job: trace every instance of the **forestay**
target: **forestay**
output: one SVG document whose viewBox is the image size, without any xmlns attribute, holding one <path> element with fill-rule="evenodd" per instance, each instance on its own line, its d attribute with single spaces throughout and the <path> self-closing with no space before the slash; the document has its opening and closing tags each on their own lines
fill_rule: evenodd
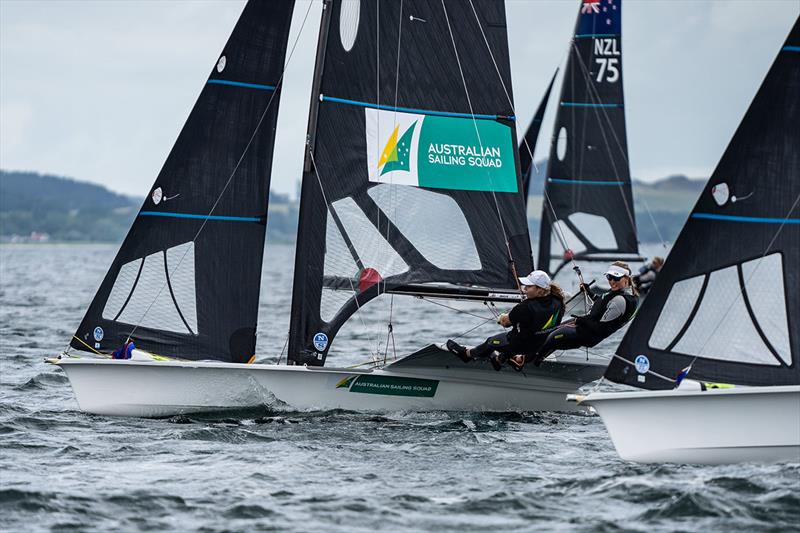
<svg viewBox="0 0 800 533">
<path fill-rule="evenodd" d="M 621 34 L 621 0 L 583 1 L 577 20 L 564 74 L 548 164 L 539 243 L 538 266 L 550 272 L 557 272 L 574 253 L 575 258 L 607 260 L 609 255 L 638 253 L 628 157 L 623 90 Z"/>
<path fill-rule="evenodd" d="M 798 19 L 692 212 L 648 296 L 622 342 L 605 376 L 614 381 L 649 389 L 673 389 L 675 376 L 689 365 L 692 379 L 749 385 L 779 385 L 800 384 L 800 366 L 797 361 L 800 348 L 800 272 L 796 266 L 800 257 L 800 62 L 800 23 Z"/>
<path fill-rule="evenodd" d="M 525 273 L 533 267 L 518 168 L 504 4 L 488 0 L 435 2 L 409 0 L 401 1 L 325 1 L 309 123 L 309 150 L 303 177 L 289 345 L 290 362 L 323 365 L 336 332 L 349 317 L 374 297 L 404 285 L 436 282 L 498 288 L 516 288 L 514 269 Z"/>
<path fill-rule="evenodd" d="M 246 362 L 254 355 L 257 312 L 276 119 L 278 114 L 279 86 L 283 69 L 293 2 L 248 2 L 230 38 L 216 62 L 189 117 L 71 343 L 72 348 L 105 352 L 118 348 L 130 337 L 138 347 L 156 353 L 190 359 L 213 359 L 232 362 Z"/>
</svg>

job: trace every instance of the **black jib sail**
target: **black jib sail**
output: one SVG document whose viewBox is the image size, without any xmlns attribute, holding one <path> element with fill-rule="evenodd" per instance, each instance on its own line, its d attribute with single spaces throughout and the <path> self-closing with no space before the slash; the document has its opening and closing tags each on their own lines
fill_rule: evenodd
<svg viewBox="0 0 800 533">
<path fill-rule="evenodd" d="M 254 1 L 247 4 L 145 202 L 70 344 L 75 349 L 105 352 L 118 348 L 130 337 L 138 348 L 179 358 L 246 362 L 253 356 L 270 177 L 281 78 L 294 2 L 270 2 Z"/>
<path fill-rule="evenodd" d="M 325 1 L 309 124 L 309 151 L 303 178 L 289 346 L 290 362 L 323 365 L 333 338 L 346 319 L 379 294 L 416 283 L 415 292 L 425 291 L 424 283 L 459 284 L 496 288 L 516 288 L 514 270 L 527 273 L 532 263 L 518 168 L 505 14 L 502 2 L 446 0 L 442 2 L 406 1 Z"/>
<path fill-rule="evenodd" d="M 538 137 L 544 115 L 557 72 L 553 76 L 546 90 L 523 138 L 518 147 L 521 173 L 523 181 L 523 194 L 527 205 L 532 173 L 534 169 L 533 158 Z"/>
<path fill-rule="evenodd" d="M 800 256 L 800 78 L 800 23 L 798 19 L 687 221 L 655 283 L 622 342 L 605 376 L 614 381 L 648 389 L 673 389 L 677 375 L 688 366 L 691 379 L 750 385 L 777 385 L 800 384 L 800 326 L 800 270 L 796 267 Z"/>
<path fill-rule="evenodd" d="M 541 269 L 555 273 L 571 258 L 587 260 L 605 260 L 619 254 L 638 254 L 627 146 L 623 90 L 621 36 L 621 0 L 582 1 L 565 70 L 548 163 L 537 263 Z"/>
</svg>

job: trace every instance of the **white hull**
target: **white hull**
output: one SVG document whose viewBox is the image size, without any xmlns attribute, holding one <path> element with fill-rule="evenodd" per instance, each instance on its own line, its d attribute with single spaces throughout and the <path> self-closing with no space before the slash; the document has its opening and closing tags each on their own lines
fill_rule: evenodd
<svg viewBox="0 0 800 533">
<path fill-rule="evenodd" d="M 417 358 L 413 355 L 381 370 L 361 370 L 272 365 L 248 365 L 213 362 L 195 362 L 83 359 L 65 358 L 54 362 L 67 373 L 81 411 L 104 415 L 158 417 L 197 412 L 214 412 L 265 406 L 305 410 L 341 409 L 359 411 L 425 411 L 438 410 L 501 411 L 522 410 L 573 411 L 584 409 L 566 401 L 566 395 L 576 391 L 582 384 L 599 378 L 603 371 L 603 365 L 580 363 L 543 365 L 520 374 L 507 369 L 497 373 L 486 365 L 464 364 L 445 352 L 438 357 Z M 447 361 L 446 365 L 437 364 L 436 359 Z"/>
<path fill-rule="evenodd" d="M 691 391 L 678 390 L 645 392 L 593 393 L 578 403 L 592 406 L 602 418 L 619 455 L 624 459 L 647 463 L 668 462 L 702 464 L 722 464 L 742 462 L 763 462 L 800 461 L 800 386 L 775 386 Z"/>
</svg>

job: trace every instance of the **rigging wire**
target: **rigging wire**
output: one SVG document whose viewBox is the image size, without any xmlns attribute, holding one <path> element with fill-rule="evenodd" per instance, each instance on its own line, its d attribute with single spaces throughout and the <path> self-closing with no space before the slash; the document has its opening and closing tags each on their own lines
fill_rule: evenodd
<svg viewBox="0 0 800 533">
<path fill-rule="evenodd" d="M 397 112 L 399 93 L 399 72 L 401 52 L 401 44 L 403 13 L 403 0 L 400 1 L 397 46 L 397 55 L 395 77 L 394 106 L 393 125 L 397 126 Z M 386 346 L 384 354 L 384 364 L 386 363 L 389 347 L 389 338 L 391 337 L 393 352 L 393 359 L 397 358 L 393 326 L 393 312 L 394 294 L 390 294 L 389 301 L 389 309 L 387 325 L 387 335 Z M 393 220 L 397 220 L 397 193 L 396 188 L 393 182 L 394 174 L 393 170 L 389 172 L 389 204 L 393 211 Z M 390 224 L 386 224 L 386 242 L 390 243 Z M 385 293 L 386 282 L 384 280 L 383 284 Z M 378 218 L 380 215 L 380 210 L 378 210 Z M 380 152 L 380 145 L 377 146 Z"/>
<path fill-rule="evenodd" d="M 285 341 L 282 349 L 277 360 L 276 365 L 280 365 L 283 356 L 287 347 L 291 331 L 290 329 L 287 333 Z"/>
<path fill-rule="evenodd" d="M 287 69 L 290 63 L 306 23 L 313 4 L 310 1 L 304 17 L 302 23 L 279 78 L 271 94 L 266 107 L 262 113 L 249 139 L 221 191 L 191 242 L 195 243 L 233 180 L 243 160 L 254 140 L 277 94 L 280 90 Z M 172 270 L 141 317 L 127 336 L 126 343 L 130 340 L 161 294 L 171 278 L 179 269 L 192 246 L 187 247 L 177 264 Z"/>
<path fill-rule="evenodd" d="M 769 252 L 783 228 L 800 202 L 800 193 L 798 195 L 784 218 L 759 258 L 758 262 L 744 281 L 743 286 L 740 282 L 740 288 L 722 316 L 716 323 L 714 328 L 710 333 L 698 351 L 702 354 L 706 347 L 730 313 L 733 307 L 744 294 L 746 286 L 758 270 L 764 258 Z M 666 381 L 674 383 L 678 380 L 667 377 L 648 369 L 647 373 L 654 375 Z M 613 358 L 618 359 L 626 364 L 631 365 L 635 363 L 622 356 L 616 354 L 612 354 Z M 687 368 L 691 369 L 700 356 L 696 354 L 692 359 Z"/>
<path fill-rule="evenodd" d="M 482 152 L 483 152 L 483 145 L 466 81 L 454 37 L 444 0 L 441 1 L 450 37 L 460 74 L 467 101 L 478 141 Z M 521 289 L 516 268 L 515 263 L 511 249 L 509 239 L 496 194 L 493 187 L 491 191 L 506 247 L 512 270 L 513 277 L 518 289 Z M 491 182 L 493 180 L 491 174 L 487 169 L 487 176 Z"/>
<path fill-rule="evenodd" d="M 630 168 L 630 163 L 627 151 L 623 147 L 618 135 L 612 124 L 606 108 L 595 108 L 595 114 L 602 113 L 603 117 L 610 127 L 611 134 L 624 161 Z M 653 216 L 646 199 L 641 198 L 642 202 L 654 228 L 664 249 L 668 248 L 667 244 Z M 597 87 L 591 83 L 586 84 L 590 91 L 590 97 L 602 104 Z M 578 53 L 577 55 L 585 77 L 590 76 L 589 70 Z M 631 218 L 630 212 L 623 194 L 623 200 L 629 213 L 629 218 Z M 604 140 L 610 152 L 610 148 L 604 134 Z M 601 120 L 601 132 L 605 132 Z M 575 47 L 574 39 L 573 41 L 573 47 Z M 618 187 L 622 189 L 621 183 Z"/>
<path fill-rule="evenodd" d="M 444 304 L 435 300 L 435 299 L 430 297 L 418 296 L 417 298 L 426 302 L 446 308 L 458 312 L 456 313 L 464 314 L 481 319 L 488 321 L 495 320 L 497 317 L 486 317 L 472 313 L 468 311 Z"/>
<path fill-rule="evenodd" d="M 600 126 L 599 130 L 602 135 L 604 143 L 608 152 L 610 161 L 614 175 L 617 180 L 617 186 L 628 216 L 631 226 L 635 228 L 635 219 L 631 207 L 628 203 L 624 193 L 624 188 L 620 178 L 620 174 L 613 156 L 612 155 L 611 145 L 608 140 L 602 118 L 606 119 L 612 131 L 614 130 L 607 112 L 604 107 L 601 112 L 598 107 L 594 107 L 594 112 Z M 591 75 L 580 54 L 574 39 L 571 45 L 575 53 L 585 81 L 589 96 L 592 102 L 598 104 L 602 104 L 602 100 L 597 89 L 591 81 Z M 628 165 L 629 163 L 621 144 L 617 138 L 618 147 Z M 599 116 L 602 111 L 604 117 Z M 586 126 L 586 121 L 584 121 L 584 129 Z"/>
<path fill-rule="evenodd" d="M 353 294 L 353 298 L 356 304 L 357 311 L 356 312 L 365 330 L 370 337 L 370 341 L 374 346 L 378 346 L 374 336 L 372 335 L 372 331 L 368 328 L 361 312 L 361 305 L 358 299 L 358 294 L 354 285 L 352 278 L 348 277 L 348 281 Z M 314 173 L 317 179 L 320 189 L 327 210 L 332 217 L 334 210 L 332 204 L 328 201 L 314 156 L 313 151 L 310 146 L 308 151 L 312 164 Z M 375 356 L 376 362 L 380 356 L 378 351 L 376 349 Z"/>
<path fill-rule="evenodd" d="M 701 347 L 699 351 L 701 354 L 705 348 L 730 313 L 733 307 L 744 294 L 746 286 L 758 270 L 761 264 L 772 246 L 775 242 L 786 223 L 800 203 L 800 193 L 798 195 L 767 246 L 761 256 L 759 257 L 758 262 L 744 281 L 732 302 L 729 305 L 724 314 L 719 320 Z M 689 366 L 695 363 L 698 356 L 695 356 Z"/>
<path fill-rule="evenodd" d="M 474 5 L 473 0 L 469 0 L 474 15 L 487 49 L 493 62 L 497 74 L 505 93 L 508 102 L 515 116 L 517 115 L 515 107 L 501 74 L 496 60 Z M 544 204 L 550 209 L 553 219 L 553 225 L 556 229 L 555 234 L 565 252 L 570 248 L 569 244 L 561 226 L 554 223 L 559 220 L 551 202 L 546 187 L 544 188 Z M 523 137 L 523 143 L 532 161 L 534 160 L 533 153 L 527 140 Z M 576 264 L 574 260 L 570 259 L 571 264 L 575 266 Z M 539 257 L 539 262 L 543 259 Z"/>
</svg>

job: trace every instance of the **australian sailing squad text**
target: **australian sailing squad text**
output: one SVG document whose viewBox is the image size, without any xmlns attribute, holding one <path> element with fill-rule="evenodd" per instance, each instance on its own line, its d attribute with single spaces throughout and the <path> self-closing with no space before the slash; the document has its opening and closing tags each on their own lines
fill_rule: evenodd
<svg viewBox="0 0 800 533">
<path fill-rule="evenodd" d="M 455 166 L 488 167 L 500 168 L 502 164 L 500 149 L 499 147 L 489 147 L 467 146 L 454 144 L 430 143 L 428 150 L 428 162 L 432 164 L 451 165 Z"/>
</svg>

